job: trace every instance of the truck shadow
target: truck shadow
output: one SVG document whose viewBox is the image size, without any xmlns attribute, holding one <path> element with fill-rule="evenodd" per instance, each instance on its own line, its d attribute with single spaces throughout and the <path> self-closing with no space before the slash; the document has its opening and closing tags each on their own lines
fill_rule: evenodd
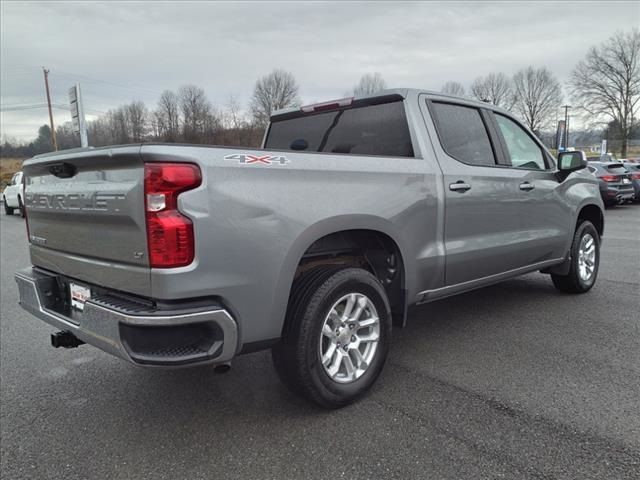
<svg viewBox="0 0 640 480">
<path fill-rule="evenodd" d="M 459 354 L 464 356 L 467 343 L 489 337 L 496 346 L 502 342 L 501 334 L 508 336 L 528 323 L 540 321 L 539 315 L 532 315 L 542 302 L 565 302 L 573 297 L 557 293 L 547 276 L 530 275 L 525 277 L 410 309 L 407 328 L 395 330 L 389 362 L 401 359 L 405 362 L 420 364 L 436 361 L 435 357 L 446 346 L 449 355 Z M 236 357 L 229 373 L 216 375 L 211 367 L 167 371 L 132 369 L 126 369 L 127 384 L 135 390 L 135 396 L 142 396 L 140 405 L 146 416 L 160 415 L 167 409 L 176 410 L 175 415 L 190 415 L 196 412 L 224 411 L 230 414 L 248 416 L 299 415 L 303 417 L 311 415 L 325 415 L 326 411 L 320 410 L 289 392 L 279 380 L 272 365 L 269 351 Z M 393 384 L 395 379 L 383 373 L 378 383 Z M 189 406 L 188 412 L 183 409 L 185 405 Z"/>
<path fill-rule="evenodd" d="M 385 446 L 395 438 L 402 438 L 407 419 L 400 420 L 393 404 L 420 404 L 419 414 L 454 420 L 469 400 L 457 385 L 461 370 L 491 370 L 497 363 L 491 354 L 510 342 L 523 331 L 530 336 L 532 328 L 545 329 L 544 321 L 558 322 L 544 313 L 556 303 L 570 309 L 580 300 L 556 292 L 548 278 L 541 275 L 531 275 L 497 285 L 411 309 L 408 326 L 394 332 L 393 346 L 385 369 L 370 393 L 358 403 L 340 410 L 324 411 L 291 393 L 278 380 L 268 351 L 237 357 L 229 374 L 215 374 L 212 367 L 174 370 L 153 370 L 137 368 L 97 351 L 92 352 L 93 360 L 79 361 L 79 356 L 89 354 L 89 350 L 68 353 L 65 377 L 42 379 L 48 398 L 34 399 L 36 407 L 46 414 L 17 428 L 37 429 L 43 433 L 33 440 L 33 448 L 43 450 L 57 438 L 55 432 L 64 429 L 75 439 L 71 456 L 80 465 L 89 466 L 95 447 L 89 439 L 122 439 L 122 444 L 111 443 L 105 448 L 127 458 L 129 447 L 167 463 L 169 458 L 186 460 L 193 465 L 214 463 L 232 468 L 237 461 L 270 466 L 272 461 L 287 463 L 283 458 L 272 458 L 273 452 L 288 452 L 303 445 L 306 452 L 322 452 L 328 440 L 347 450 L 366 437 Z M 440 369 L 435 376 L 424 367 L 438 364 Z M 482 354 L 469 359 L 468 354 L 474 349 Z M 458 398 L 458 404 L 446 406 L 451 398 Z M 431 406 L 442 406 L 431 414 Z"/>
</svg>

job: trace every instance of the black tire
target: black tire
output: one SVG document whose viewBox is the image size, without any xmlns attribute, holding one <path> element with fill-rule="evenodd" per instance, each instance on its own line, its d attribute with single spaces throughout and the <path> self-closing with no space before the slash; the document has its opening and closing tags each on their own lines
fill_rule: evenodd
<svg viewBox="0 0 640 480">
<path fill-rule="evenodd" d="M 326 408 L 339 408 L 354 402 L 364 394 L 373 384 L 382 370 L 388 353 L 391 339 L 391 312 L 385 290 L 376 277 L 364 269 L 338 266 L 325 266 L 313 269 L 299 277 L 293 285 L 287 312 L 286 323 L 287 327 L 281 342 L 272 349 L 272 356 L 276 370 L 285 385 L 295 392 Z M 374 306 L 379 320 L 379 337 L 375 354 L 360 377 L 348 383 L 339 383 L 330 377 L 321 362 L 320 341 L 325 320 L 329 312 L 336 302 L 349 293 L 358 293 L 366 296 Z"/>
<path fill-rule="evenodd" d="M 14 208 L 7 205 L 7 202 L 5 197 L 3 197 L 4 209 L 6 215 L 13 215 L 14 211 Z"/>
<path fill-rule="evenodd" d="M 598 232 L 592 223 L 588 221 L 584 221 L 577 226 L 572 243 L 570 253 L 571 257 L 570 262 L 570 268 L 567 275 L 562 275 L 552 274 L 551 276 L 554 286 L 559 290 L 568 293 L 585 293 L 591 289 L 595 283 L 598 274 L 600 257 L 600 238 Z M 582 278 L 579 272 L 579 250 L 582 240 L 587 234 L 593 238 L 595 246 L 595 262 L 593 272 L 590 277 L 586 280 Z"/>
<path fill-rule="evenodd" d="M 20 196 L 18 196 L 18 209 L 21 217 L 24 218 L 25 216 L 25 211 L 24 206 L 22 202 L 22 200 Z"/>
</svg>

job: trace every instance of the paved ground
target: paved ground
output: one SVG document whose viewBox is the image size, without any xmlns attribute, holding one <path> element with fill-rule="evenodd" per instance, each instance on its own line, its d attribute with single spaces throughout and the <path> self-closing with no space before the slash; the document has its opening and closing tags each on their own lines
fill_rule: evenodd
<svg viewBox="0 0 640 480">
<path fill-rule="evenodd" d="M 535 274 L 413 310 L 408 328 L 396 332 L 389 362 L 372 393 L 360 403 L 336 412 L 323 412 L 290 395 L 278 381 L 266 352 L 238 358 L 229 374 L 216 376 L 210 368 L 166 372 L 138 369 L 88 346 L 66 351 L 48 347 L 50 328 L 19 310 L 12 271 L 28 264 L 23 223 L 19 217 L 1 217 L 1 469 L 3 479 L 65 478 L 154 479 L 206 478 L 237 479 L 375 478 L 492 479 L 497 478 L 640 479 L 640 209 L 639 205 L 609 209 L 600 280 L 593 291 L 581 297 L 558 294 L 546 276 Z"/>
</svg>

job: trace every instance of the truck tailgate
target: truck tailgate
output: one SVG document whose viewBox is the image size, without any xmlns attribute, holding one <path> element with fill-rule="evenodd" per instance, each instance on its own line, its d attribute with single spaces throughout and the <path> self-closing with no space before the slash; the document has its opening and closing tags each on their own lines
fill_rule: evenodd
<svg viewBox="0 0 640 480">
<path fill-rule="evenodd" d="M 32 264 L 86 282 L 145 295 L 150 293 L 150 277 L 144 209 L 144 170 L 139 145 L 67 152 L 39 157 L 24 162 L 25 198 Z"/>
</svg>

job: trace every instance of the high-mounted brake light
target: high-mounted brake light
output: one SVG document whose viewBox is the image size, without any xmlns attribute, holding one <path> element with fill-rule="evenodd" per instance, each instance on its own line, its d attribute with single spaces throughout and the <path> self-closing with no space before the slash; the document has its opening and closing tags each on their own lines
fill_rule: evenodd
<svg viewBox="0 0 640 480">
<path fill-rule="evenodd" d="M 603 175 L 600 177 L 603 181 L 608 182 L 614 182 L 618 181 L 618 177 L 614 175 Z"/>
<path fill-rule="evenodd" d="M 342 107 L 346 107 L 352 105 L 354 97 L 346 98 L 320 103 L 304 106 L 301 107 L 301 111 L 305 113 L 309 113 L 327 110 L 330 110 Z"/>
<path fill-rule="evenodd" d="M 201 174 L 198 166 L 186 163 L 145 163 L 145 170 L 144 188 L 145 196 L 145 213 L 150 266 L 156 268 L 170 268 L 188 265 L 193 261 L 195 249 L 193 224 L 190 219 L 182 214 L 178 209 L 177 200 L 180 193 L 196 188 L 201 184 Z"/>
</svg>

